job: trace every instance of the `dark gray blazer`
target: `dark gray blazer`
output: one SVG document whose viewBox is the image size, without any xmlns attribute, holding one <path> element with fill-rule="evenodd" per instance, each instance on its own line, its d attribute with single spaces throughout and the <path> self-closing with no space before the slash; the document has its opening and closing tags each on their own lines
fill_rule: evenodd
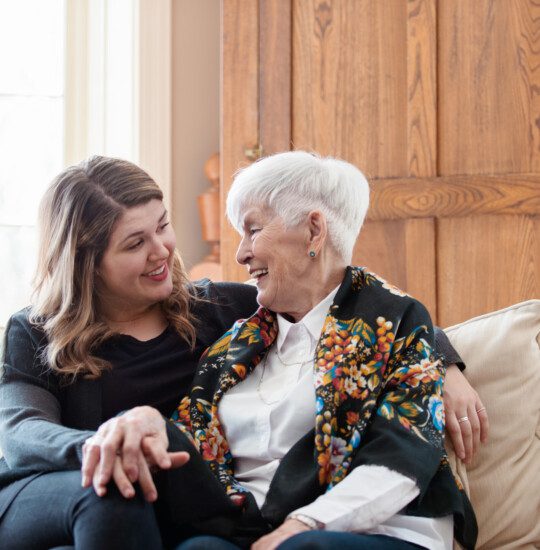
<svg viewBox="0 0 540 550">
<path fill-rule="evenodd" d="M 11 367 L 6 356 L 0 386 L 0 443 L 4 456 L 0 461 L 0 518 L 16 495 L 27 483 L 41 472 L 59 470 L 80 469 L 83 443 L 99 426 L 101 418 L 101 385 L 99 381 L 78 380 L 62 391 L 63 406 L 60 405 L 58 381 L 55 376 L 36 370 L 36 352 L 43 338 L 43 334 L 18 318 L 16 313 L 5 330 L 10 332 L 10 339 L 21 339 L 21 345 L 18 351 L 17 369 Z M 19 370 L 21 365 L 28 365 L 28 370 Z"/>
</svg>

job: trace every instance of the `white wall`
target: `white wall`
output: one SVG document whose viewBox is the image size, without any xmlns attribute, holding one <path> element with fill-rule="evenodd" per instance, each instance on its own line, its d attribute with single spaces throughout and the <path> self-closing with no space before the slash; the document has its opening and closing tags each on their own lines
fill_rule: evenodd
<svg viewBox="0 0 540 550">
<path fill-rule="evenodd" d="M 219 150 L 219 88 L 220 66 L 220 0 L 173 0 L 172 7 L 172 218 L 177 236 L 177 244 L 188 269 L 203 258 L 208 253 L 208 247 L 202 239 L 197 206 L 197 195 L 206 190 L 210 185 L 203 172 L 204 165 L 208 157 Z"/>
</svg>

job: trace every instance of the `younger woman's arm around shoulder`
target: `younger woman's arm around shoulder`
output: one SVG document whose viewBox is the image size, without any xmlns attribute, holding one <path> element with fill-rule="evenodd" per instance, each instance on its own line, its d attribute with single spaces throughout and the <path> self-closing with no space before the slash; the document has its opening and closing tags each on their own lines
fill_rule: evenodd
<svg viewBox="0 0 540 550">
<path fill-rule="evenodd" d="M 199 320 L 198 331 L 198 337 L 210 345 L 232 326 L 237 320 L 249 317 L 257 310 L 258 306 L 256 299 L 257 293 L 256 287 L 246 284 L 226 282 L 213 283 L 207 279 L 195 282 L 201 300 L 196 307 L 196 316 Z"/>
<path fill-rule="evenodd" d="M 434 327 L 437 353 L 443 356 L 444 365 L 446 369 L 446 373 L 444 385 L 444 403 L 447 434 L 451 440 L 457 456 L 465 462 L 469 464 L 482 443 L 487 441 L 489 429 L 489 420 L 488 415 L 479 395 L 470 384 L 463 373 L 466 367 L 461 357 L 452 345 L 445 332 L 438 327 Z"/>
<path fill-rule="evenodd" d="M 44 342 L 43 333 L 29 323 L 27 312 L 23 310 L 12 317 L 6 328 L 3 357 L 2 379 L 0 385 L 0 445 L 7 463 L 11 469 L 22 469 L 33 471 L 59 469 L 74 469 L 80 467 L 83 443 L 93 432 L 67 428 L 61 424 L 62 413 L 59 399 L 57 378 L 49 373 L 47 367 L 40 358 L 40 347 Z"/>
</svg>

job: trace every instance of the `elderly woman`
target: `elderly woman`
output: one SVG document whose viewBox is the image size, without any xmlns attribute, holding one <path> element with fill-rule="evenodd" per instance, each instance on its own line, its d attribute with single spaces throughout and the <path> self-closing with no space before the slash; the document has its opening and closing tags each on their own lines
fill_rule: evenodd
<svg viewBox="0 0 540 550">
<path fill-rule="evenodd" d="M 368 207 L 370 189 L 362 173 L 348 162 L 293 151 L 265 158 L 237 174 L 226 203 L 229 218 L 242 237 L 236 258 L 257 282 L 259 310 L 249 319 L 237 322 L 202 358 L 190 392 L 167 427 L 171 451 L 190 450 L 190 441 L 201 454 L 192 453 L 188 465 L 167 474 L 166 498 L 176 519 L 208 535 L 187 540 L 180 548 L 231 548 L 253 544 L 254 549 L 345 548 L 451 548 L 453 536 L 468 549 L 474 547 L 476 527 L 473 513 L 466 496 L 456 485 L 443 448 L 444 420 L 442 402 L 444 370 L 435 352 L 432 323 L 423 305 L 364 268 L 350 267 L 353 247 Z M 158 414 L 145 407 L 127 414 L 142 424 L 153 422 L 157 433 L 163 431 Z M 204 519 L 204 507 L 213 508 Z"/>
</svg>

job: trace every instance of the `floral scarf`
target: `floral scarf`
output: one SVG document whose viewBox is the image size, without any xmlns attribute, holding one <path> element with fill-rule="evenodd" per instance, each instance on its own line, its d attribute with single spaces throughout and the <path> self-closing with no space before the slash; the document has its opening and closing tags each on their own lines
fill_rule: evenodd
<svg viewBox="0 0 540 550">
<path fill-rule="evenodd" d="M 314 454 L 319 483 L 326 491 L 344 479 L 362 448 L 362 443 L 375 419 L 384 422 L 384 429 L 402 431 L 412 444 L 431 447 L 442 453 L 442 435 L 444 428 L 442 400 L 443 369 L 440 360 L 434 354 L 431 322 L 425 308 L 418 302 L 363 268 L 349 267 L 326 317 L 316 349 L 314 365 L 314 380 L 316 399 Z M 202 357 L 189 395 L 183 399 L 172 419 L 188 435 L 233 500 L 243 501 L 242 493 L 246 491 L 234 478 L 233 461 L 218 415 L 219 402 L 226 391 L 242 381 L 255 369 L 276 339 L 278 327 L 275 313 L 261 307 L 251 318 L 238 322 L 222 337 L 208 349 Z"/>
</svg>

